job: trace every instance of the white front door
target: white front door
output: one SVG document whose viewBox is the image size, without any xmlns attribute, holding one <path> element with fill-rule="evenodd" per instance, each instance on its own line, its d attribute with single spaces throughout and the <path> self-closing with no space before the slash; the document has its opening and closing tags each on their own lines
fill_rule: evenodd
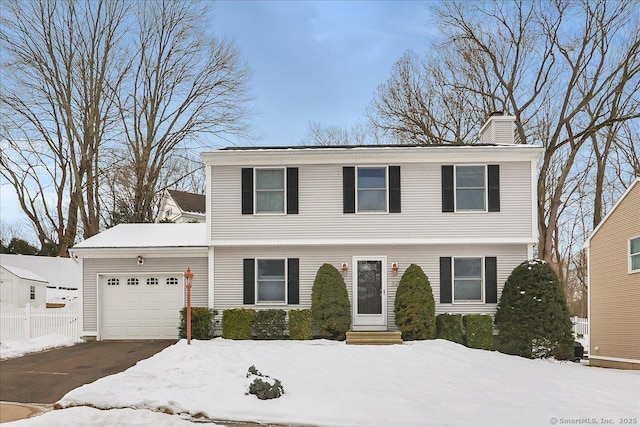
<svg viewBox="0 0 640 427">
<path fill-rule="evenodd" d="M 386 257 L 382 256 L 376 257 L 353 257 L 353 330 L 386 330 L 387 326 L 386 269 Z"/>
</svg>

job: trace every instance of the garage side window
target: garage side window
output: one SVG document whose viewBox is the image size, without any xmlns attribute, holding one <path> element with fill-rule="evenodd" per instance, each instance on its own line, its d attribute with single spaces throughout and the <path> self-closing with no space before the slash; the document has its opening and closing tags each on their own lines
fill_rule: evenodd
<svg viewBox="0 0 640 427">
<path fill-rule="evenodd" d="M 178 278 L 174 277 L 168 277 L 166 280 L 166 285 L 178 285 L 179 283 Z"/>
<path fill-rule="evenodd" d="M 139 284 L 139 279 L 137 278 L 128 278 L 127 281 L 127 285 L 134 286 L 140 285 Z"/>
<path fill-rule="evenodd" d="M 34 286 L 30 286 L 30 300 L 35 300 L 36 298 L 36 287 Z"/>
<path fill-rule="evenodd" d="M 158 278 L 152 277 L 146 279 L 146 284 L 149 285 L 158 285 L 159 283 L 159 282 Z"/>
<path fill-rule="evenodd" d="M 120 285 L 120 282 L 118 278 L 109 278 L 107 281 L 107 285 L 110 286 L 116 286 Z"/>
</svg>

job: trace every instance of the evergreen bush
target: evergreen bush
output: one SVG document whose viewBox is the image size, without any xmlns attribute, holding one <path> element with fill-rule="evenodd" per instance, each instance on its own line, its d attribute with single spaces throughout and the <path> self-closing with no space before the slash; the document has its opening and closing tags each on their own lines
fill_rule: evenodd
<svg viewBox="0 0 640 427">
<path fill-rule="evenodd" d="M 222 328 L 222 337 L 227 339 L 244 340 L 252 338 L 252 326 L 255 315 L 255 310 L 242 308 L 238 308 L 234 309 L 227 309 L 223 311 Z"/>
<path fill-rule="evenodd" d="M 191 334 L 193 339 L 204 340 L 208 340 L 214 338 L 214 316 L 217 315 L 217 311 L 206 307 L 191 307 Z M 186 338 L 187 332 L 186 313 L 186 306 L 180 310 L 180 319 L 179 334 L 180 338 Z"/>
<path fill-rule="evenodd" d="M 491 316 L 479 314 L 468 314 L 463 317 L 463 324 L 465 331 L 465 344 L 467 347 L 487 350 L 493 350 L 493 320 Z"/>
<path fill-rule="evenodd" d="M 312 293 L 312 306 L 311 310 L 315 328 L 317 329 L 321 337 L 329 339 L 344 340 L 345 336 L 351 325 L 351 309 L 346 287 L 344 280 L 341 274 L 335 267 L 330 264 L 323 264 L 318 271 L 314 283 Z"/>
<path fill-rule="evenodd" d="M 439 314 L 436 318 L 436 338 L 441 339 L 448 340 L 456 343 L 463 344 L 464 340 L 463 325 L 462 315 L 458 314 Z"/>
<path fill-rule="evenodd" d="M 403 340 L 410 340 L 433 339 L 436 335 L 435 304 L 430 283 L 427 277 L 421 268 L 415 264 L 411 264 L 404 273 L 397 288 L 394 307 L 396 325 L 401 329 Z"/>
<path fill-rule="evenodd" d="M 249 387 L 247 394 L 253 394 L 261 400 L 265 400 L 278 398 L 284 394 L 284 389 L 280 380 L 272 378 L 263 374 L 252 365 L 248 370 L 247 378 L 253 378 L 253 380 Z"/>
<path fill-rule="evenodd" d="M 267 310 L 256 311 L 252 326 L 253 330 L 253 335 L 256 339 L 263 340 L 280 340 L 285 338 L 286 320 L 286 311 L 279 309 L 271 309 Z"/>
<path fill-rule="evenodd" d="M 499 330 L 501 347 L 500 351 L 529 358 L 552 356 L 560 360 L 570 359 L 573 354 L 573 340 L 572 325 L 564 294 L 556 274 L 548 264 L 541 260 L 532 260 L 524 262 L 514 269 L 504 286 L 495 317 L 495 323 Z"/>
<path fill-rule="evenodd" d="M 312 319 L 311 310 L 307 309 L 302 309 L 298 310 L 289 310 L 289 337 L 293 340 L 309 340 L 313 338 L 312 327 Z"/>
</svg>

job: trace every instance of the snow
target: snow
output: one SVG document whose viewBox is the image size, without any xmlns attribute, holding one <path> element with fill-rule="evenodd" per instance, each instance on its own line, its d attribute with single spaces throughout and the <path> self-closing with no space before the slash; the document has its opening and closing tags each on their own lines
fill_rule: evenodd
<svg viewBox="0 0 640 427">
<path fill-rule="evenodd" d="M 323 340 L 301 341 L 232 341 L 218 338 L 210 341 L 192 341 L 191 347 L 183 340 L 124 372 L 101 379 L 73 390 L 63 397 L 59 404 L 67 408 L 13 424 L 22 426 L 63 425 L 65 420 L 76 425 L 118 425 L 122 412 L 111 410 L 102 412 L 105 422 L 97 421 L 95 412 L 71 407 L 85 405 L 100 408 L 134 408 L 125 417 L 127 425 L 143 424 L 142 417 L 151 417 L 149 410 L 186 416 L 200 414 L 210 419 L 322 426 L 468 426 L 549 426 L 553 417 L 563 425 L 582 418 L 612 419 L 640 418 L 640 372 L 586 367 L 579 364 L 532 360 L 487 351 L 470 349 L 444 340 L 420 341 L 391 346 L 349 346 L 344 343 Z M 272 378 L 281 380 L 286 394 L 277 399 L 263 401 L 246 394 L 251 379 L 246 376 L 251 365 Z M 177 415 L 158 414 L 163 419 L 152 425 L 185 425 Z"/>
<path fill-rule="evenodd" d="M 177 247 L 207 247 L 206 223 L 184 223 L 178 224 L 146 223 L 144 224 L 119 224 L 77 244 L 72 248 L 71 253 L 75 249 L 108 248 Z"/>
<path fill-rule="evenodd" d="M 75 339 L 60 335 L 48 335 L 21 341 L 4 341 L 0 343 L 0 359 L 5 359 L 19 357 L 23 356 L 27 354 L 41 351 L 58 347 L 65 347 L 74 345 L 83 342 L 81 339 Z"/>
</svg>

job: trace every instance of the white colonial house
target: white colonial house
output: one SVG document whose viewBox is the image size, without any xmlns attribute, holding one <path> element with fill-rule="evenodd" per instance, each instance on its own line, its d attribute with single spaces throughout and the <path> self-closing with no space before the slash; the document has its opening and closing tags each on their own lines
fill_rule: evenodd
<svg viewBox="0 0 640 427">
<path fill-rule="evenodd" d="M 205 221 L 206 202 L 206 195 L 175 190 L 168 189 L 164 191 L 157 217 L 156 222 L 193 223 L 193 222 L 202 223 Z"/>
<path fill-rule="evenodd" d="M 177 311 L 184 303 L 181 274 L 188 266 L 194 273 L 195 304 L 222 310 L 235 307 L 268 308 L 309 308 L 315 274 L 323 263 L 330 263 L 343 273 L 353 310 L 352 330 L 397 330 L 393 310 L 395 294 L 401 275 L 411 263 L 420 265 L 431 281 L 438 313 L 494 313 L 504 283 L 513 268 L 533 255 L 533 245 L 537 241 L 536 194 L 537 159 L 543 148 L 514 142 L 514 117 L 494 114 L 482 129 L 479 145 L 403 146 L 229 148 L 203 153 L 207 173 L 206 224 L 143 224 L 118 226 L 77 245 L 70 251 L 83 262 L 84 335 L 100 339 L 177 337 Z"/>
</svg>

